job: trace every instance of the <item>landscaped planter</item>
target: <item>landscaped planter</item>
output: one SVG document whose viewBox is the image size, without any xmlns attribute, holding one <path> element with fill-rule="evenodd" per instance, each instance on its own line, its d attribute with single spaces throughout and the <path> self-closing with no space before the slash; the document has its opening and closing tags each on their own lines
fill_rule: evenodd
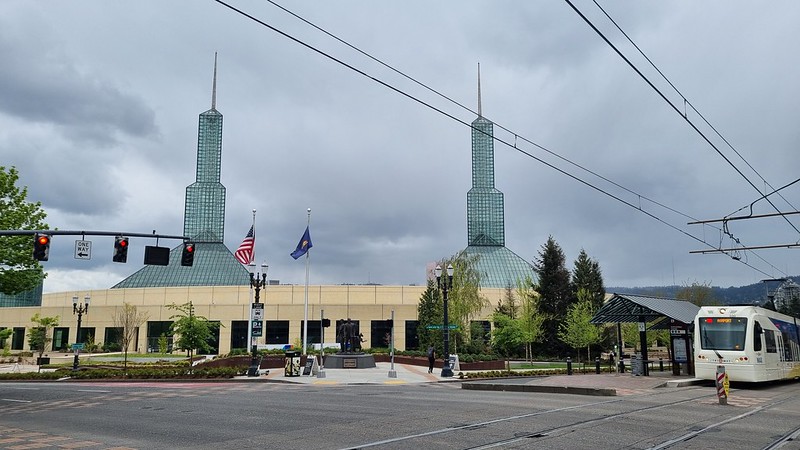
<svg viewBox="0 0 800 450">
<path fill-rule="evenodd" d="M 459 362 L 460 370 L 465 371 L 502 370 L 505 370 L 505 361 L 501 360 L 492 360 L 490 361 L 464 362 Z M 424 357 L 405 356 L 397 355 L 393 358 L 395 363 L 421 366 L 428 367 L 428 359 Z M 390 362 L 391 358 L 389 354 L 374 354 L 375 362 Z M 437 359 L 435 367 L 441 367 L 442 363 L 442 359 Z"/>
</svg>

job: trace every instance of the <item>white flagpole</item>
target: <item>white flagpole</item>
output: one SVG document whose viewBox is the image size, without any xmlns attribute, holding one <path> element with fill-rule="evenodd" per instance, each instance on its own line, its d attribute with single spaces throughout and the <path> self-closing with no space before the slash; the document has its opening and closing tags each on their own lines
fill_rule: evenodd
<svg viewBox="0 0 800 450">
<path fill-rule="evenodd" d="M 249 302 L 250 304 L 248 309 L 249 313 L 248 320 L 248 338 L 247 342 L 249 343 L 247 350 L 251 351 L 253 346 L 256 345 L 256 338 L 252 336 L 252 313 L 252 305 L 254 300 L 253 295 L 253 288 L 251 285 L 250 289 Z M 252 209 L 253 217 L 253 221 L 252 225 L 253 229 L 253 257 L 249 263 L 246 268 L 250 273 L 254 272 L 254 268 L 255 242 L 255 231 L 256 209 Z"/>
<path fill-rule="evenodd" d="M 309 283 L 310 247 L 306 252 L 306 264 L 305 283 L 304 306 L 304 322 L 303 345 L 302 354 L 307 356 L 306 347 L 307 349 L 308 331 L 308 289 Z M 310 225 L 310 221 L 311 207 L 306 210 L 308 215 L 307 220 L 307 229 Z"/>
</svg>

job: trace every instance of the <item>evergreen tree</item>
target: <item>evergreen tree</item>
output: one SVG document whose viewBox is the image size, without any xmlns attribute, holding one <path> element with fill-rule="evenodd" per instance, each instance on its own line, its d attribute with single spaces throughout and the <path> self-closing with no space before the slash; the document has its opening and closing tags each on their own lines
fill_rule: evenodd
<svg viewBox="0 0 800 450">
<path fill-rule="evenodd" d="M 596 260 L 592 260 L 587 254 L 583 248 L 574 263 L 574 268 L 572 272 L 572 295 L 577 298 L 577 294 L 581 289 L 585 290 L 588 298 L 595 310 L 599 309 L 602 305 L 605 297 L 605 290 L 602 275 L 599 264 Z"/>
<path fill-rule="evenodd" d="M 0 236 L 0 292 L 11 295 L 30 290 L 36 287 L 45 277 L 42 266 L 32 257 L 33 237 L 28 234 L 18 236 Z M 26 201 L 27 193 L 27 186 L 21 189 L 16 186 L 19 177 L 16 169 L 12 166 L 9 170 L 0 165 L 0 229 L 7 230 L 41 230 L 48 229 L 48 225 L 44 221 L 46 214 L 41 208 L 41 202 L 31 203 Z"/>
<path fill-rule="evenodd" d="M 495 310 L 496 313 L 502 314 L 512 319 L 516 318 L 517 312 L 517 304 L 514 292 L 511 286 L 507 286 L 505 290 L 504 297 L 500 301 L 497 306 Z"/>
<path fill-rule="evenodd" d="M 544 346 L 543 350 L 546 354 L 561 356 L 569 349 L 558 337 L 558 330 L 559 324 L 564 318 L 571 302 L 570 273 L 565 266 L 565 257 L 562 250 L 551 235 L 542 247 L 538 256 L 534 263 L 534 269 L 538 276 L 538 284 L 535 288 L 541 297 L 540 308 L 546 318 L 543 324 L 543 335 L 542 342 Z"/>
<path fill-rule="evenodd" d="M 428 346 L 433 345 L 437 354 L 442 355 L 443 345 L 443 337 L 441 329 L 428 328 L 443 325 L 443 307 L 440 292 L 435 285 L 435 280 L 429 280 L 427 288 L 420 298 L 417 309 L 418 325 L 417 331 L 418 335 L 420 350 L 427 350 Z"/>
</svg>

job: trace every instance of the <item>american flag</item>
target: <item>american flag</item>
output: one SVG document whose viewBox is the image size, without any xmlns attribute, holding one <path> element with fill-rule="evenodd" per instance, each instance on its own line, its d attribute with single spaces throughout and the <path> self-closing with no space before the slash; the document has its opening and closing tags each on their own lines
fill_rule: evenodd
<svg viewBox="0 0 800 450">
<path fill-rule="evenodd" d="M 254 260 L 254 246 L 255 242 L 254 227 L 252 225 L 249 231 L 243 241 L 235 252 L 234 255 L 237 260 L 241 263 L 246 265 L 252 263 Z"/>
</svg>

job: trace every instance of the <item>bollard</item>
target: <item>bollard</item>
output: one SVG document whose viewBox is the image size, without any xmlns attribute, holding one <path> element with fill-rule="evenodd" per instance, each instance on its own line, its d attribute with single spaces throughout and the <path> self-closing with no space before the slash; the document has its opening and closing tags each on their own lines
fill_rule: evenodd
<svg viewBox="0 0 800 450">
<path fill-rule="evenodd" d="M 664 370 L 664 366 L 663 359 L 661 356 L 659 359 L 659 368 L 662 373 Z"/>
<path fill-rule="evenodd" d="M 571 359 L 569 356 L 566 361 L 567 361 L 567 375 L 571 375 L 573 374 L 572 363 Z"/>
<path fill-rule="evenodd" d="M 595 362 L 595 372 L 596 374 L 600 374 L 601 373 L 600 364 L 600 358 L 598 357 L 596 357 Z"/>
<path fill-rule="evenodd" d="M 716 386 L 719 405 L 727 405 L 727 401 L 729 393 L 729 379 L 724 365 L 718 365 L 716 372 Z"/>
</svg>

